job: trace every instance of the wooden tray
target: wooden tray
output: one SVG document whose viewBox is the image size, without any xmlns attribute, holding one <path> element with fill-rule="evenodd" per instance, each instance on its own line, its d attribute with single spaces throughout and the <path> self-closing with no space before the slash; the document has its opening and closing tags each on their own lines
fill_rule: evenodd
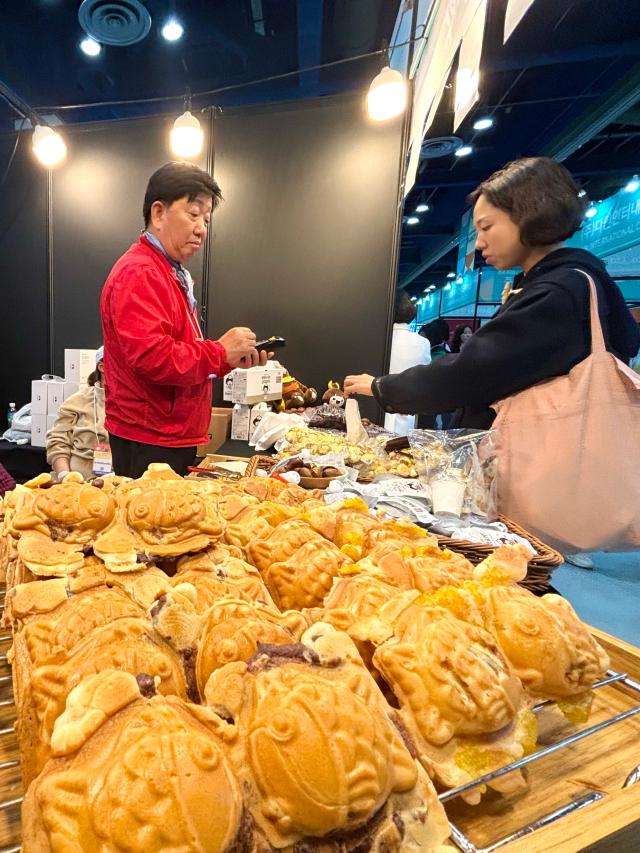
<svg viewBox="0 0 640 853">
<path fill-rule="evenodd" d="M 591 853 L 630 853 L 640 850 L 640 784 L 623 789 L 627 776 L 640 762 L 640 715 L 636 715 L 528 765 L 529 791 L 513 803 L 494 804 L 494 809 L 488 802 L 474 808 L 454 800 L 445 804 L 450 820 L 480 849 L 491 848 L 492 844 L 523 826 L 594 791 L 603 795 L 601 799 L 521 838 L 497 848 L 500 853 L 574 853 L 587 850 Z M 591 717 L 586 724 L 566 730 L 552 740 L 558 741 L 568 733 L 589 727 L 640 705 L 640 695 L 617 685 L 607 685 L 596 690 Z M 593 628 L 592 633 L 610 655 L 612 669 L 640 681 L 640 649 Z"/>
</svg>

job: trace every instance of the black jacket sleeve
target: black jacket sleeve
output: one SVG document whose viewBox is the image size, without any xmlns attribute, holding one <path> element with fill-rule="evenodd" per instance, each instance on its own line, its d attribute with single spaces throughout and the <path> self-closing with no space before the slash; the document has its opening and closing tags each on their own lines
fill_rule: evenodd
<svg viewBox="0 0 640 853">
<path fill-rule="evenodd" d="M 587 355 L 582 305 L 567 289 L 542 281 L 513 296 L 497 316 L 472 336 L 460 352 L 442 357 L 426 366 L 415 366 L 401 373 L 377 378 L 373 384 L 374 395 L 385 411 L 407 414 L 447 412 L 460 408 L 485 406 L 545 379 L 564 374 Z"/>
</svg>

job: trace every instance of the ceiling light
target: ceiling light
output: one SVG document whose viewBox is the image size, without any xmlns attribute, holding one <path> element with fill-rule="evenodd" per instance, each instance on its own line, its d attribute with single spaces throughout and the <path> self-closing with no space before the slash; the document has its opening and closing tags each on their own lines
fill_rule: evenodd
<svg viewBox="0 0 640 853">
<path fill-rule="evenodd" d="M 89 37 L 85 37 L 80 43 L 80 48 L 84 54 L 90 57 L 97 57 L 101 52 L 101 46 L 99 42 Z"/>
<path fill-rule="evenodd" d="M 417 205 L 416 209 L 416 213 L 424 213 L 429 211 L 429 205 L 426 203 L 421 203 Z"/>
<path fill-rule="evenodd" d="M 473 153 L 473 147 L 470 145 L 463 145 L 454 152 L 456 157 L 464 157 L 468 156 Z"/>
<path fill-rule="evenodd" d="M 198 119 L 187 110 L 175 120 L 170 136 L 171 140 L 171 146 L 173 153 L 180 157 L 187 158 L 191 158 L 197 156 L 200 152 L 202 148 L 204 135 Z"/>
<path fill-rule="evenodd" d="M 595 217 L 598 212 L 598 207 L 594 204 L 592 203 L 586 211 L 585 213 L 585 217 L 589 219 Z"/>
<path fill-rule="evenodd" d="M 428 291 L 434 291 L 436 290 L 436 286 L 435 285 L 431 285 L 428 287 Z"/>
<path fill-rule="evenodd" d="M 443 290 L 447 291 L 450 290 L 451 290 L 451 283 L 449 282 L 444 285 Z"/>
<path fill-rule="evenodd" d="M 451 280 L 456 278 L 456 273 L 454 272 L 449 272 L 447 275 L 447 279 L 449 279 Z"/>
<path fill-rule="evenodd" d="M 586 196 L 586 190 L 582 189 L 578 192 L 578 197 L 580 197 L 581 198 Z"/>
<path fill-rule="evenodd" d="M 58 133 L 47 126 L 40 125 L 36 125 L 34 130 L 32 144 L 35 155 L 42 165 L 49 167 L 55 166 L 62 162 L 66 155 L 66 146 L 64 141 Z"/>
<path fill-rule="evenodd" d="M 411 299 L 412 302 L 416 302 L 417 301 L 417 297 L 416 296 L 412 296 Z"/>
<path fill-rule="evenodd" d="M 420 223 L 419 217 L 415 216 L 409 216 L 406 220 L 406 224 L 411 226 L 416 225 Z"/>
<path fill-rule="evenodd" d="M 640 179 L 638 175 L 634 175 L 632 179 L 627 183 L 625 187 L 625 191 L 629 193 L 633 193 L 637 191 L 640 187 Z"/>
<path fill-rule="evenodd" d="M 473 129 L 477 131 L 482 131 L 491 128 L 494 124 L 493 118 L 489 117 L 484 117 L 476 120 L 473 125 Z"/>
<path fill-rule="evenodd" d="M 462 276 L 458 276 L 455 280 L 455 283 L 460 284 L 464 283 L 463 282 L 463 278 Z"/>
<path fill-rule="evenodd" d="M 184 32 L 183 26 L 175 19 L 170 19 L 162 26 L 161 33 L 165 40 L 172 42 L 179 40 L 182 36 Z"/>
<path fill-rule="evenodd" d="M 387 66 L 375 77 L 370 86 L 367 99 L 369 117 L 377 121 L 384 121 L 398 116 L 405 110 L 407 99 L 407 88 L 405 80 L 400 72 L 392 69 Z"/>
</svg>

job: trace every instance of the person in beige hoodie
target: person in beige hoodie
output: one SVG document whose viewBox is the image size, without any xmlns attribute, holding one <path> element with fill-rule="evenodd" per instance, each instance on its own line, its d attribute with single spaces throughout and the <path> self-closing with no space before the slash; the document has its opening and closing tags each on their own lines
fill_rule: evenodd
<svg viewBox="0 0 640 853">
<path fill-rule="evenodd" d="M 104 426 L 105 412 L 105 393 L 103 347 L 96 352 L 96 368 L 88 378 L 86 386 L 66 399 L 60 407 L 54 426 L 47 434 L 47 460 L 60 481 L 69 471 L 77 471 L 87 479 L 92 476 L 93 456 L 96 444 L 108 444 L 108 436 Z"/>
</svg>

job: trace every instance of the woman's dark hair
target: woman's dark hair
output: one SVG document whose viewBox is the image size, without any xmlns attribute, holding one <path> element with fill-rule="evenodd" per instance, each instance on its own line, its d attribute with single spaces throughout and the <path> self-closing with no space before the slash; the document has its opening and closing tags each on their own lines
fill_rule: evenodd
<svg viewBox="0 0 640 853">
<path fill-rule="evenodd" d="M 394 323 L 405 324 L 412 322 L 417 316 L 417 310 L 414 304 L 405 290 L 401 290 L 397 293 L 396 298 Z"/>
<path fill-rule="evenodd" d="M 88 376 L 87 381 L 88 386 L 94 386 L 98 383 L 102 383 L 102 375 L 96 366 L 96 369 Z"/>
<path fill-rule="evenodd" d="M 468 197 L 468 202 L 473 206 L 482 194 L 492 205 L 506 212 L 520 229 L 520 239 L 523 245 L 528 247 L 552 245 L 570 238 L 581 226 L 588 202 L 586 198 L 578 195 L 579 189 L 568 170 L 552 158 L 544 157 L 528 157 L 510 162 L 481 183 Z"/>
<path fill-rule="evenodd" d="M 448 323 L 442 318 L 438 318 L 421 327 L 419 334 L 428 339 L 432 348 L 436 347 L 448 341 L 450 333 L 450 329 Z"/>
<path fill-rule="evenodd" d="M 175 201 L 186 196 L 190 202 L 194 201 L 199 194 L 211 196 L 214 210 L 222 199 L 221 189 L 212 176 L 194 164 L 183 161 L 175 161 L 166 164 L 153 173 L 149 180 L 145 194 L 143 206 L 143 213 L 145 228 L 149 225 L 151 217 L 151 206 L 156 201 L 160 201 L 170 205 Z"/>
<path fill-rule="evenodd" d="M 471 324 L 459 324 L 455 329 L 453 335 L 451 346 L 451 351 L 454 353 L 459 353 L 461 349 L 462 341 L 462 335 L 465 329 L 469 329 L 473 331 Z"/>
</svg>

